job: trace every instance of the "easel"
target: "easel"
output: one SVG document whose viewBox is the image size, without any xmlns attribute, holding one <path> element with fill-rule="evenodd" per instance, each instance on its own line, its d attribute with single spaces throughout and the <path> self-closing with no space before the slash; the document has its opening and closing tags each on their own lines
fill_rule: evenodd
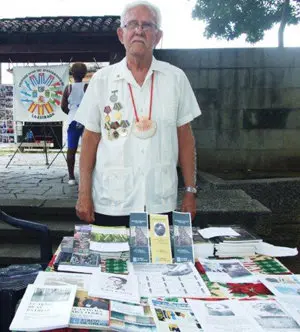
<svg viewBox="0 0 300 332">
<path fill-rule="evenodd" d="M 37 127 L 41 127 L 42 129 L 42 134 L 44 146 L 43 147 L 43 152 L 45 153 L 45 157 L 47 168 L 49 169 L 56 159 L 60 153 L 62 153 L 66 161 L 67 161 L 66 157 L 63 151 L 64 145 L 61 145 L 57 136 L 54 130 L 53 131 L 53 127 L 58 125 L 53 125 L 53 124 L 49 126 L 48 123 L 35 123 L 34 126 Z M 59 146 L 59 150 L 49 165 L 48 153 L 48 149 L 46 137 L 47 137 L 46 126 L 50 131 L 52 135 L 52 136 L 55 140 L 56 144 Z M 6 166 L 6 168 L 8 167 L 17 153 L 17 152 L 22 150 L 22 146 L 25 142 L 27 135 L 31 130 L 33 126 L 32 124 L 23 136 L 22 139 L 14 153 L 8 162 Z"/>
</svg>

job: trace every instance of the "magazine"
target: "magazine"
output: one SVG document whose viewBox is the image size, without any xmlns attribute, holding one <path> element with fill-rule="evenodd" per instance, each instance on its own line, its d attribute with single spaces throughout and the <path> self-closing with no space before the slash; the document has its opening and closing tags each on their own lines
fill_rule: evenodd
<svg viewBox="0 0 300 332">
<path fill-rule="evenodd" d="M 210 293 L 206 285 L 192 263 L 171 264 L 134 264 L 128 263 L 129 272 L 137 275 L 139 284 L 140 294 L 143 297 L 201 297 L 210 296 Z"/>
<path fill-rule="evenodd" d="M 72 308 L 74 302 L 76 290 L 77 287 L 73 285 L 59 286 L 44 286 L 32 284 L 29 284 L 21 301 L 16 313 L 10 326 L 10 330 L 17 331 L 34 331 L 47 330 L 68 327 Z"/>
<path fill-rule="evenodd" d="M 106 273 L 99 271 L 92 274 L 91 283 L 88 292 L 89 296 L 93 296 L 113 300 L 140 304 L 140 297 L 138 287 L 137 288 L 138 282 L 137 277 L 132 273 L 125 275 Z"/>
</svg>

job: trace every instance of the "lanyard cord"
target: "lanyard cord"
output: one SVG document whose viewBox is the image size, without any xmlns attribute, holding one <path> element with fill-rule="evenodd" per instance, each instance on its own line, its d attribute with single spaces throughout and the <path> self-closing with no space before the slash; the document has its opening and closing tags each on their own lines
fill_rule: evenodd
<svg viewBox="0 0 300 332">
<path fill-rule="evenodd" d="M 151 78 L 151 84 L 150 97 L 149 114 L 148 119 L 151 120 L 152 112 L 153 95 L 154 79 L 154 73 L 153 71 Z M 128 85 L 130 92 L 132 102 L 135 116 L 137 122 L 139 122 L 139 118 L 138 116 L 136 107 L 133 94 L 132 88 L 130 83 L 128 83 Z"/>
</svg>

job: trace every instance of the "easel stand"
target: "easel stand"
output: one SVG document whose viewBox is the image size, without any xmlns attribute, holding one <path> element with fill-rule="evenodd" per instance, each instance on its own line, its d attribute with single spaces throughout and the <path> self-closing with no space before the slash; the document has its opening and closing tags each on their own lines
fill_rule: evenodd
<svg viewBox="0 0 300 332">
<path fill-rule="evenodd" d="M 66 157 L 63 151 L 64 145 L 61 145 L 57 136 L 54 130 L 53 129 L 53 125 L 48 126 L 47 124 L 34 124 L 34 127 L 41 127 L 42 129 L 43 145 L 39 145 L 38 147 L 43 147 L 43 151 L 45 154 L 45 163 L 48 167 L 47 168 L 49 169 L 56 159 L 60 153 L 62 153 L 64 157 L 65 160 L 67 161 Z M 55 141 L 59 147 L 59 150 L 53 159 L 49 165 L 48 150 L 49 146 L 48 148 L 46 137 L 47 137 L 47 127 Z M 8 167 L 17 153 L 19 151 L 20 151 L 24 150 L 26 143 L 26 138 L 28 137 L 28 133 L 32 130 L 32 125 L 27 131 L 25 135 L 23 135 L 22 139 L 14 153 L 8 162 L 6 166 L 6 168 Z M 27 142 L 30 143 L 34 144 L 34 142 Z"/>
</svg>

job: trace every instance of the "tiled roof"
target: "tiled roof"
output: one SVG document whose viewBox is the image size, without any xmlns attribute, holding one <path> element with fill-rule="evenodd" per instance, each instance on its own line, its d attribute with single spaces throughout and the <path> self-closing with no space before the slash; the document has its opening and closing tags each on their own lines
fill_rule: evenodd
<svg viewBox="0 0 300 332">
<path fill-rule="evenodd" d="M 11 34 L 24 33 L 32 34 L 33 33 L 71 32 L 81 33 L 79 32 L 87 33 L 104 33 L 115 32 L 120 25 L 120 16 L 104 16 L 80 17 L 70 16 L 68 17 L 30 17 L 10 19 L 0 19 L 0 34 L 7 33 Z"/>
</svg>

